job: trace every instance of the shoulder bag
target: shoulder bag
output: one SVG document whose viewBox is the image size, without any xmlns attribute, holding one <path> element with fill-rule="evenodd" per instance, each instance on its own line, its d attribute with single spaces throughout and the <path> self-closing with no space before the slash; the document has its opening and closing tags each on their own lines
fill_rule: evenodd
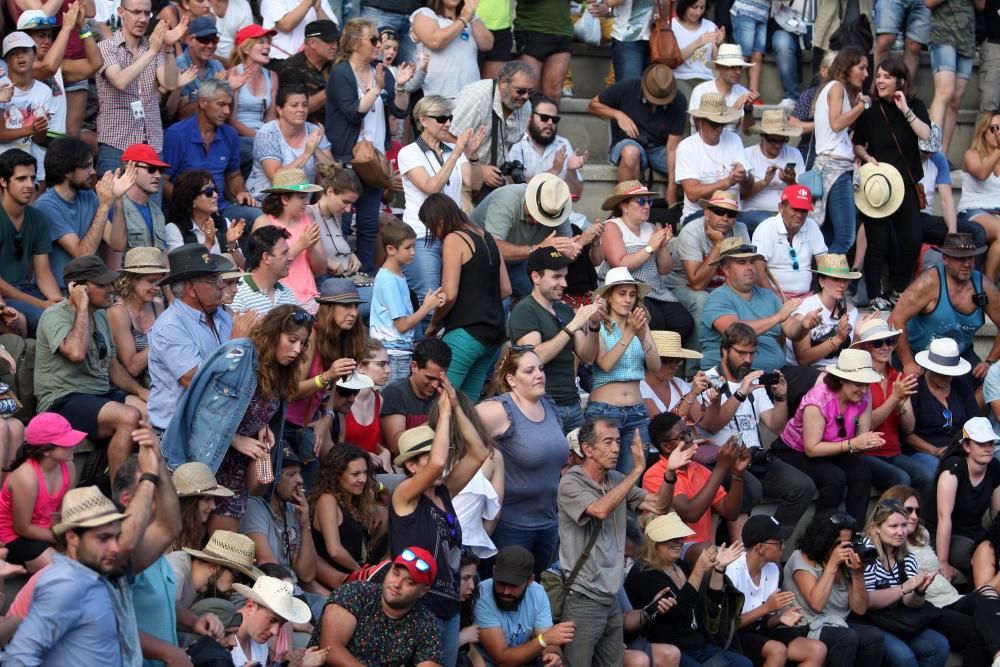
<svg viewBox="0 0 1000 667">
<path fill-rule="evenodd" d="M 571 587 L 590 554 L 602 529 L 602 525 L 598 521 L 598 526 L 590 537 L 575 565 L 567 577 L 561 565 L 558 573 L 548 569 L 541 573 L 540 581 L 549 599 L 553 622 L 561 622 L 566 597 Z"/>
<path fill-rule="evenodd" d="M 881 609 L 870 609 L 860 618 L 862 622 L 872 625 L 892 634 L 904 641 L 912 638 L 941 617 L 941 611 L 936 607 L 927 601 L 919 608 L 906 607 L 900 599 L 888 607 Z M 901 587 L 907 579 L 904 562 L 897 562 L 897 581 Z"/>
<path fill-rule="evenodd" d="M 927 207 L 927 199 L 923 184 L 915 180 L 910 169 L 897 138 L 893 131 L 883 105 L 879 102 L 879 107 L 886 122 L 886 126 L 890 129 L 890 133 L 892 137 L 900 156 L 906 167 L 906 173 L 915 189 L 918 201 L 919 210 L 922 211 Z"/>
<path fill-rule="evenodd" d="M 683 64 L 684 60 L 675 36 L 672 30 L 672 19 L 674 7 L 673 0 L 653 0 L 654 18 L 649 41 L 651 57 L 651 62 L 655 64 L 665 64 L 673 70 Z"/>
<path fill-rule="evenodd" d="M 351 165 L 354 171 L 365 185 L 372 188 L 389 189 L 392 184 L 392 168 L 384 154 L 376 148 L 369 139 L 359 138 L 352 151 L 352 160 Z"/>
</svg>

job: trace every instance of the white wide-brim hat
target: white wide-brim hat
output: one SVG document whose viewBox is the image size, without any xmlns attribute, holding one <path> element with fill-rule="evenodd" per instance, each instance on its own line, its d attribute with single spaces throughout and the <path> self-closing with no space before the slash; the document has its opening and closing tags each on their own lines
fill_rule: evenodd
<svg viewBox="0 0 1000 667">
<path fill-rule="evenodd" d="M 893 166 L 885 162 L 877 164 L 866 163 L 860 167 L 860 182 L 855 194 L 856 207 L 861 213 L 870 218 L 882 218 L 890 216 L 900 207 L 905 195 L 905 187 L 903 179 L 899 171 Z"/>
<path fill-rule="evenodd" d="M 967 374 L 971 369 L 971 363 L 961 357 L 957 342 L 950 338 L 943 337 L 931 341 L 928 349 L 917 353 L 914 358 L 917 364 L 926 369 L 946 376 L 961 376 Z"/>
<path fill-rule="evenodd" d="M 287 621 L 294 623 L 305 623 L 310 621 L 312 614 L 308 605 L 294 597 L 294 590 L 292 584 L 280 579 L 264 575 L 259 577 L 251 588 L 241 584 L 234 584 L 233 588 L 246 598 L 260 604 Z"/>
</svg>

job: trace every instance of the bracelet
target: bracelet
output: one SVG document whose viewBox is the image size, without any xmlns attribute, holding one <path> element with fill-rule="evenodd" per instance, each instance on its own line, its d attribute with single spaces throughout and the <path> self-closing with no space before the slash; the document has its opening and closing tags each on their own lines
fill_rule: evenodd
<svg viewBox="0 0 1000 667">
<path fill-rule="evenodd" d="M 470 22 L 468 20 L 461 16 L 460 17 L 459 15 L 458 20 L 462 21 L 465 27 L 468 27 Z"/>
<path fill-rule="evenodd" d="M 537 640 L 543 649 L 548 648 L 548 645 L 543 636 L 543 633 L 540 632 L 537 636 Z"/>
<path fill-rule="evenodd" d="M 904 115 L 905 120 L 909 123 L 913 122 L 913 121 L 916 117 L 916 116 L 912 109 L 908 109 L 906 113 Z"/>
<path fill-rule="evenodd" d="M 467 158 L 467 161 L 470 163 L 478 163 L 481 161 L 480 160 L 477 156 L 475 159 Z"/>
<path fill-rule="evenodd" d="M 89 38 L 93 36 L 92 32 L 88 30 L 89 31 L 82 32 L 78 34 L 78 38 L 82 40 Z"/>
<path fill-rule="evenodd" d="M 681 400 L 686 403 L 690 405 L 694 405 L 695 401 L 694 400 L 689 398 L 689 395 L 684 395 Z"/>
<path fill-rule="evenodd" d="M 323 389 L 326 385 L 324 380 L 322 374 L 317 374 L 314 378 L 314 382 L 315 386 L 319 389 Z"/>
<path fill-rule="evenodd" d="M 847 441 L 848 453 L 854 454 L 854 450 L 853 446 L 852 439 L 848 439 Z"/>
<path fill-rule="evenodd" d="M 675 484 L 677 479 L 676 473 L 673 478 L 668 478 L 666 472 L 663 477 L 663 481 L 666 483 L 673 484 Z"/>
<path fill-rule="evenodd" d="M 726 569 L 725 568 L 719 569 L 720 568 L 716 566 L 712 568 L 716 571 L 715 572 L 722 574 L 725 574 Z"/>
<path fill-rule="evenodd" d="M 154 486 L 158 486 L 161 480 L 160 476 L 152 473 L 144 473 L 139 478 L 139 482 L 146 481 L 152 482 Z"/>
<path fill-rule="evenodd" d="M 592 325 L 594 324 L 588 325 L 589 332 L 599 332 L 600 330 L 600 325 Z"/>
<path fill-rule="evenodd" d="M 574 337 L 574 333 L 570 330 L 569 330 L 567 326 L 561 326 L 561 331 L 565 333 L 572 340 Z"/>
<path fill-rule="evenodd" d="M 739 402 L 742 403 L 746 401 L 748 397 L 739 390 L 734 391 L 732 396 Z"/>
</svg>

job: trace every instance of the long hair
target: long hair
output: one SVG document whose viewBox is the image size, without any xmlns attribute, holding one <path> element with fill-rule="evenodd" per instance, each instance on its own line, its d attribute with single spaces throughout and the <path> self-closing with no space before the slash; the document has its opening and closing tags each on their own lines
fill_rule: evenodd
<svg viewBox="0 0 1000 667">
<path fill-rule="evenodd" d="M 480 595 L 480 590 L 478 574 L 474 574 L 474 580 L 475 584 L 472 594 L 468 600 L 461 602 L 460 611 L 460 627 L 467 627 L 475 623 L 474 611 L 475 605 Z M 474 552 L 463 549 L 460 560 L 459 572 L 465 567 L 471 565 L 478 569 L 480 562 L 480 558 Z"/>
<path fill-rule="evenodd" d="M 449 471 L 464 457 L 467 451 L 467 443 L 461 432 L 461 427 L 458 419 L 451 418 L 449 429 L 449 454 L 445 469 Z M 492 449 L 493 441 L 489 433 L 479 418 L 473 402 L 464 392 L 457 392 L 458 400 L 462 411 L 469 419 L 481 440 L 488 448 Z M 440 413 L 439 407 L 440 401 L 434 401 L 429 408 L 427 424 L 436 429 Z"/>
<path fill-rule="evenodd" d="M 646 539 L 643 543 L 640 549 L 636 560 L 640 561 L 650 568 L 661 570 L 665 568 L 666 564 L 663 560 L 657 548 L 658 543 L 650 539 Z"/>
<path fill-rule="evenodd" d="M 889 570 L 890 566 L 890 556 L 899 568 L 905 568 L 905 558 L 908 553 L 907 540 L 899 547 L 892 547 L 884 543 L 876 529 L 883 524 L 894 514 L 901 514 L 905 519 L 909 518 L 901 501 L 890 499 L 888 500 L 880 500 L 876 505 L 865 527 L 864 533 L 871 540 L 877 552 L 879 561 Z"/>
<path fill-rule="evenodd" d="M 856 47 L 852 46 L 847 46 L 839 51 L 829 69 L 829 79 L 840 81 L 844 86 L 849 96 L 853 96 L 861 90 L 853 86 L 848 81 L 848 71 L 863 60 L 867 59 L 866 54 Z"/>
<path fill-rule="evenodd" d="M 314 507 L 321 495 L 328 494 L 333 495 L 342 511 L 346 512 L 367 530 L 371 530 L 375 511 L 375 495 L 376 481 L 374 464 L 366 452 L 351 444 L 343 443 L 330 450 L 321 462 L 314 485 L 309 495 L 309 504 Z M 367 476 L 363 492 L 359 495 L 350 494 L 341 487 L 340 478 L 352 461 L 365 460 Z"/>
<path fill-rule="evenodd" d="M 808 524 L 798 540 L 798 549 L 811 560 L 820 565 L 824 565 L 835 547 L 840 543 L 839 536 L 842 529 L 852 527 L 833 521 L 838 512 L 832 510 L 817 513 L 812 522 Z"/>
<path fill-rule="evenodd" d="M 317 352 L 320 356 L 323 366 L 328 367 L 334 360 L 342 358 L 350 358 L 359 363 L 363 361 L 367 353 L 367 328 L 359 316 L 350 330 L 341 330 L 334 324 L 333 310 L 338 304 L 332 304 L 320 303 L 315 322 L 316 335 L 314 340 Z"/>
<path fill-rule="evenodd" d="M 233 48 L 231 56 L 231 62 L 232 66 L 240 65 L 247 62 L 250 49 L 259 43 L 262 38 L 249 38 Z M 265 67 L 262 72 L 265 76 L 270 76 L 269 70 Z"/>
<path fill-rule="evenodd" d="M 304 337 L 308 339 L 310 332 L 309 322 L 313 319 L 298 306 L 282 305 L 270 311 L 252 330 L 250 337 L 258 352 L 259 364 L 257 373 L 258 387 L 264 398 L 271 400 L 278 398 L 287 402 L 297 392 L 300 376 L 300 364 L 295 362 L 285 365 L 280 364 L 276 357 L 277 343 L 282 333 L 289 333 L 299 330 L 305 331 Z M 303 323 L 296 323 L 295 318 L 303 318 Z"/>
<path fill-rule="evenodd" d="M 428 196 L 419 208 L 418 216 L 426 228 L 425 245 L 429 245 L 432 241 L 442 240 L 450 233 L 468 228 L 471 224 L 467 216 L 450 196 L 439 193 L 435 193 Z"/>
<path fill-rule="evenodd" d="M 29 445 L 25 443 L 20 446 L 14 459 L 8 467 L 2 470 L 7 473 L 12 472 L 29 460 L 41 461 L 47 453 L 54 451 L 56 445 L 49 444 L 43 445 Z"/>
<path fill-rule="evenodd" d="M 1000 514 L 996 517 L 994 517 L 989 526 L 976 543 L 975 547 L 984 542 L 989 543 L 993 548 L 995 556 L 1000 554 Z"/>
<path fill-rule="evenodd" d="M 889 500 L 897 500 L 901 503 L 905 503 L 908 498 L 915 497 L 922 509 L 923 502 L 921 496 L 918 490 L 911 486 L 899 484 L 891 487 L 883 492 L 878 501 Z M 929 540 L 929 533 L 927 532 L 922 518 L 918 517 L 918 523 L 917 528 L 914 533 L 908 536 L 908 541 L 910 545 L 919 547 L 927 545 Z"/>
<path fill-rule="evenodd" d="M 205 524 L 200 519 L 199 504 L 202 499 L 200 495 L 179 498 L 181 523 L 181 529 L 174 542 L 174 550 L 179 550 L 185 548 L 202 549 L 206 543 L 207 531 Z"/>
<path fill-rule="evenodd" d="M 377 35 L 377 28 L 376 23 L 372 19 L 361 17 L 356 17 L 346 22 L 341 33 L 338 52 L 335 62 L 339 63 L 346 60 L 356 51 L 366 29 L 370 29 L 373 35 Z"/>
<path fill-rule="evenodd" d="M 1000 112 L 992 111 L 981 116 L 975 126 L 974 133 L 971 144 L 971 149 L 975 150 L 980 156 L 984 158 L 989 154 L 991 149 L 987 146 L 986 139 L 987 135 L 994 116 L 1000 115 Z"/>
<path fill-rule="evenodd" d="M 516 374 L 519 363 L 522 358 L 529 354 L 538 356 L 534 349 L 521 349 L 515 350 L 516 346 L 511 346 L 498 365 L 495 374 L 496 394 L 512 392 L 512 388 L 505 376 L 512 375 Z"/>
<path fill-rule="evenodd" d="M 883 70 L 902 84 L 899 88 L 907 99 L 911 99 L 915 93 L 915 89 L 912 83 L 909 71 L 902 58 L 896 55 L 889 55 L 883 60 L 879 62 L 876 71 L 879 69 Z M 874 76 L 872 82 L 870 90 L 870 95 L 874 98 L 878 98 L 878 93 L 876 85 L 877 76 Z"/>
<path fill-rule="evenodd" d="M 193 225 L 192 216 L 194 201 L 207 185 L 215 186 L 215 182 L 211 173 L 206 170 L 195 169 L 186 172 L 177 178 L 175 182 L 168 212 L 168 220 L 176 225 L 181 231 L 190 231 Z M 223 193 L 219 193 L 220 200 Z"/>
</svg>

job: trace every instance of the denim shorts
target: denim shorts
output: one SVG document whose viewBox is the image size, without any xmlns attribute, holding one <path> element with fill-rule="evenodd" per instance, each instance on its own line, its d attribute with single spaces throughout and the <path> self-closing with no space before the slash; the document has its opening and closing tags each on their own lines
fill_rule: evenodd
<svg viewBox="0 0 1000 667">
<path fill-rule="evenodd" d="M 757 21 L 754 17 L 733 13 L 732 18 L 733 39 L 741 48 L 743 57 L 747 58 L 754 52 L 763 54 L 766 50 L 767 38 L 767 21 Z"/>
<path fill-rule="evenodd" d="M 889 34 L 897 34 L 905 30 L 905 36 L 914 41 L 925 45 L 929 43 L 931 26 L 931 10 L 925 6 L 924 0 L 877 0 L 875 4 L 874 17 L 875 31 L 876 35 Z"/>
<path fill-rule="evenodd" d="M 972 58 L 959 56 L 956 46 L 949 44 L 934 44 L 930 46 L 930 53 L 932 72 L 936 74 L 939 71 L 947 71 L 954 72 L 957 78 L 966 80 L 970 80 L 973 64 Z"/>
<path fill-rule="evenodd" d="M 616 167 L 620 160 L 622 152 L 625 146 L 632 145 L 639 149 L 641 157 L 641 168 L 644 170 L 648 168 L 651 163 L 654 170 L 663 174 L 667 174 L 666 148 L 664 144 L 648 150 L 635 140 L 627 138 L 620 141 L 612 147 L 609 156 L 609 162 Z"/>
<path fill-rule="evenodd" d="M 1000 208 L 994 209 L 974 208 L 976 209 L 960 210 L 958 213 L 958 220 L 972 221 L 977 216 L 985 214 L 991 215 L 995 217 L 1000 217 Z"/>
</svg>

